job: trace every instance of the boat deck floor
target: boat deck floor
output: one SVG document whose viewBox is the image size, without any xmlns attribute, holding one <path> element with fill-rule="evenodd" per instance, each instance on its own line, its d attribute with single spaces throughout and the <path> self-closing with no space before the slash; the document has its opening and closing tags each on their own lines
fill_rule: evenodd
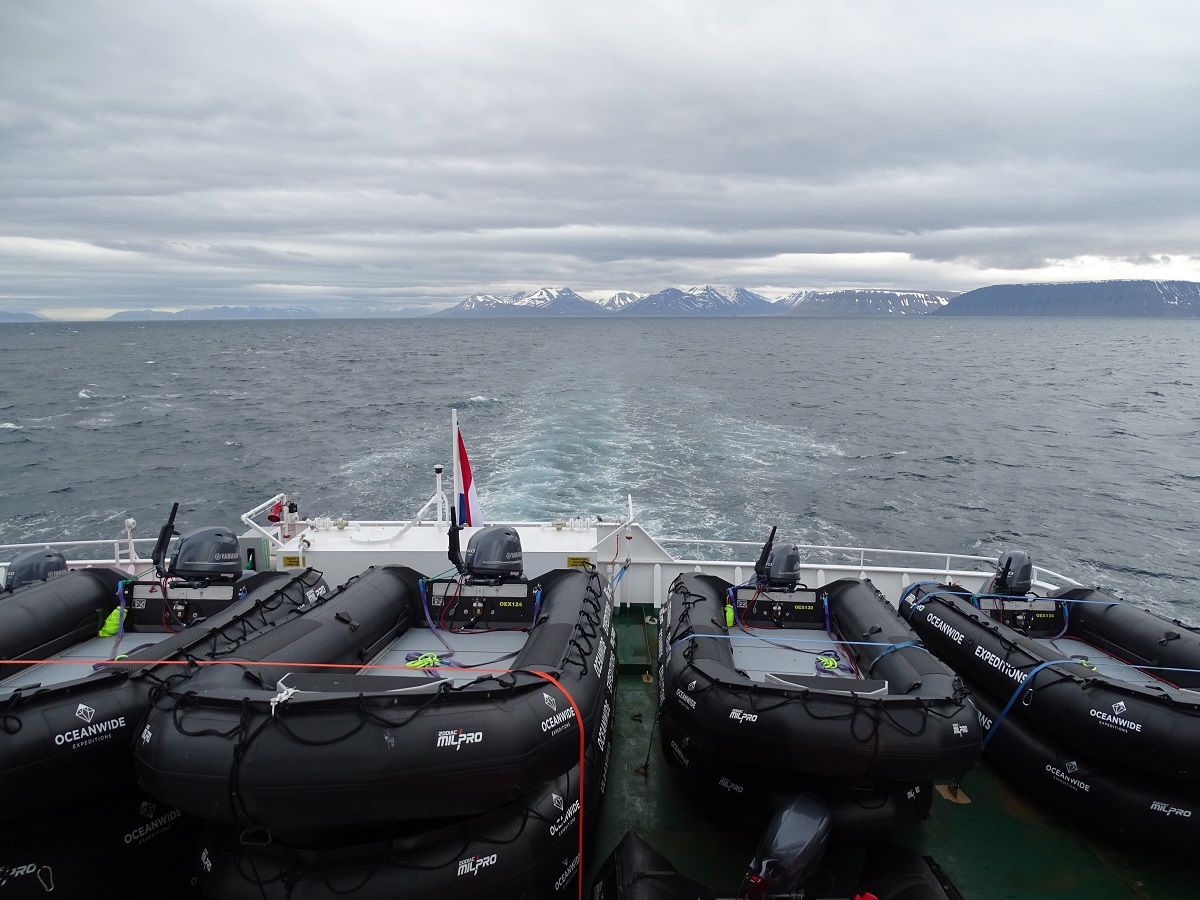
<svg viewBox="0 0 1200 900">
<path fill-rule="evenodd" d="M 833 633 L 820 629 L 743 629 L 739 633 L 734 631 L 731 642 L 734 666 L 755 682 L 770 682 L 773 675 L 787 674 L 855 679 L 857 675 L 850 653 Z"/>
<path fill-rule="evenodd" d="M 31 666 L 0 680 L 0 684 L 7 688 L 38 684 L 47 687 L 85 677 L 93 673 L 95 660 L 110 660 L 117 654 L 128 654 L 137 649 L 155 645 L 172 635 L 166 632 L 131 633 L 124 634 L 118 646 L 115 636 L 91 638 L 55 655 L 52 662 Z"/>
<path fill-rule="evenodd" d="M 1114 656 L 1106 651 L 1079 639 L 1069 637 L 1037 639 L 1037 643 L 1053 654 L 1055 659 L 1085 661 L 1093 666 L 1098 674 L 1104 677 L 1134 685 L 1162 688 L 1163 681 L 1125 661 Z"/>
<path fill-rule="evenodd" d="M 421 669 L 406 664 L 425 654 L 438 656 L 437 671 L 428 671 L 431 680 L 437 677 L 450 680 L 457 685 L 471 681 L 488 671 L 507 670 L 527 639 L 527 631 L 455 632 L 443 629 L 434 632 L 426 628 L 411 628 L 397 639 L 371 663 L 375 666 L 363 674 L 386 676 L 420 673 Z M 455 670 L 461 667 L 461 674 Z"/>
<path fill-rule="evenodd" d="M 1031 900 L 1053 896 L 1057 900 L 1168 900 L 1196 896 L 1193 860 L 1134 847 L 1089 831 L 1086 823 L 1070 822 L 1040 808 L 1012 782 L 982 762 L 963 781 L 960 797 L 969 797 L 970 803 L 957 803 L 936 794 L 929 819 L 892 839 L 934 859 L 966 900 Z M 648 608 L 624 608 L 617 618 L 621 664 L 607 799 L 600 817 L 598 837 L 585 866 L 585 887 L 591 885 L 596 871 L 627 830 L 634 830 L 675 864 L 682 873 L 732 897 L 759 840 L 760 824 L 712 817 L 681 785 L 663 761 L 655 724 L 658 685 L 653 682 L 656 626 L 647 622 Z M 852 896 L 853 876 L 862 859 L 863 849 L 833 844 L 818 875 L 821 891 L 837 890 Z"/>
</svg>

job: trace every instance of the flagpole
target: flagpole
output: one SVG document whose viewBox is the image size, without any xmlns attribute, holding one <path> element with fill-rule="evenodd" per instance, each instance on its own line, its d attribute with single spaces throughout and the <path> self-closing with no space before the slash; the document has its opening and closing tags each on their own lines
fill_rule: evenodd
<svg viewBox="0 0 1200 900">
<path fill-rule="evenodd" d="M 457 407 L 451 407 L 451 448 L 452 470 L 451 474 L 452 492 L 452 501 L 457 511 L 458 497 L 457 493 L 460 479 L 458 456 L 458 426 Z"/>
</svg>

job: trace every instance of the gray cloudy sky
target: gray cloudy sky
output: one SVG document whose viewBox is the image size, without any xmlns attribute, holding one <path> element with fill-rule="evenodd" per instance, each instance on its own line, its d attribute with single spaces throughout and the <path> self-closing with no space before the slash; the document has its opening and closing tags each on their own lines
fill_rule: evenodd
<svg viewBox="0 0 1200 900">
<path fill-rule="evenodd" d="M 418 308 L 454 303 L 471 293 L 567 285 L 590 297 L 706 282 L 746 286 L 773 298 L 798 288 L 867 287 L 965 290 L 995 282 L 1200 277 L 1200 5 L 1193 2 L 663 2 L 346 2 L 68 2 L 0 6 L 0 309 L 83 315 L 123 308 L 282 303 L 312 306 L 358 302 Z"/>
</svg>

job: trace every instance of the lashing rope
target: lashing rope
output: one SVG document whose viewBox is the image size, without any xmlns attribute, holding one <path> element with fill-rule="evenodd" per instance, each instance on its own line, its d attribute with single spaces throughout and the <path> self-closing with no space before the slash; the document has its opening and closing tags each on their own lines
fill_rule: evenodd
<svg viewBox="0 0 1200 900">
<path fill-rule="evenodd" d="M 927 653 L 929 652 L 924 646 L 912 640 L 890 645 L 875 657 L 867 667 L 866 674 L 870 675 L 874 667 L 882 658 L 895 651 L 903 648 L 912 647 Z"/>
<path fill-rule="evenodd" d="M 172 711 L 172 723 L 180 733 L 190 737 L 214 736 L 227 739 L 238 737 L 234 749 L 229 781 L 229 803 L 237 821 L 245 827 L 256 828 L 256 823 L 242 805 L 237 787 L 241 765 L 250 746 L 272 724 L 278 725 L 284 733 L 299 744 L 322 746 L 343 740 L 361 730 L 369 721 L 389 727 L 399 728 L 409 723 L 445 693 L 466 688 L 451 688 L 449 682 L 443 682 L 437 691 L 402 721 L 392 721 L 365 708 L 366 695 L 359 695 L 359 708 L 364 717 L 350 732 L 330 740 L 313 740 L 298 736 L 286 724 L 286 716 L 266 716 L 251 732 L 250 721 L 255 701 L 243 697 L 238 723 L 226 730 L 206 729 L 188 731 L 179 720 L 180 711 L 201 695 L 195 691 L 189 691 L 177 696 Z M 472 683 L 484 680 L 494 675 L 511 676 L 522 674 L 534 675 L 549 682 L 559 689 L 571 704 L 579 734 L 579 786 L 578 851 L 579 863 L 576 874 L 579 900 L 583 900 L 584 846 L 584 777 L 587 743 L 582 714 L 573 695 L 559 680 L 554 673 L 531 669 L 527 670 L 496 669 Z M 315 666 L 343 669 L 405 669 L 407 666 L 317 663 L 261 662 L 255 665 L 287 667 Z M 237 665 L 245 663 L 227 660 L 159 660 L 147 664 Z"/>
<path fill-rule="evenodd" d="M 1077 663 L 1077 660 L 1066 659 L 1064 660 L 1055 660 L 1042 662 L 1036 666 L 1024 677 L 984 736 L 981 743 L 981 750 L 985 750 L 992 737 L 1023 691 L 1028 687 L 1032 692 L 1032 680 L 1039 671 L 1051 665 L 1069 663 Z"/>
</svg>

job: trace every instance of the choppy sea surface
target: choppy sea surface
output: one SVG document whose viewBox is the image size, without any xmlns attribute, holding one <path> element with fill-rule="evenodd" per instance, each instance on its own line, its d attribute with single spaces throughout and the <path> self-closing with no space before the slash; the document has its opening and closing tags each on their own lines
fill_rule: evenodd
<svg viewBox="0 0 1200 900">
<path fill-rule="evenodd" d="M 704 320 L 348 321 L 0 325 L 0 542 L 116 537 L 127 515 L 138 519 L 140 536 L 153 537 L 174 500 L 180 501 L 179 528 L 237 524 L 238 515 L 281 489 L 298 495 L 302 514 L 407 519 L 433 492 L 432 465 L 450 462 L 450 410 L 457 407 L 486 518 L 526 519 L 617 512 L 631 492 L 638 519 L 658 536 L 762 540 L 773 523 L 793 541 L 989 554 L 1020 547 L 1042 565 L 1174 616 L 1200 624 L 1200 322 L 1078 319 L 771 319 Z"/>
</svg>

